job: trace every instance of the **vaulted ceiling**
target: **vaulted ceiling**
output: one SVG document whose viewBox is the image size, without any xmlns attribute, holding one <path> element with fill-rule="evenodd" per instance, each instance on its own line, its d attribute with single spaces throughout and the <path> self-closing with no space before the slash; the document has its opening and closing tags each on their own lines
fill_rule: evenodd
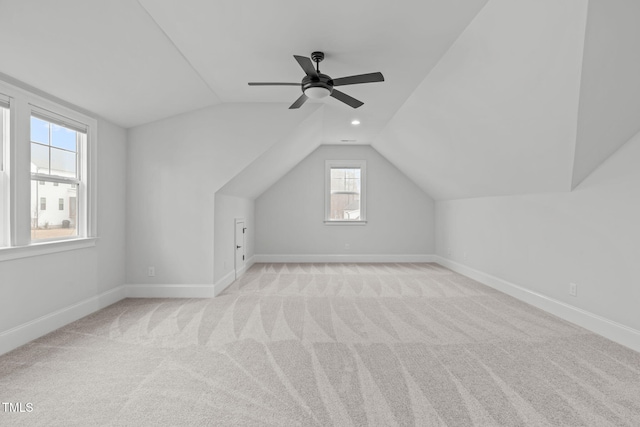
<svg viewBox="0 0 640 427">
<path fill-rule="evenodd" d="M 366 103 L 356 111 L 331 98 L 310 115 L 296 115 L 298 120 L 280 141 L 260 150 L 224 189 L 231 193 L 255 198 L 257 188 L 280 177 L 321 143 L 337 143 L 345 139 L 372 145 L 436 199 L 443 199 L 570 190 L 640 129 L 640 56 L 636 41 L 640 40 L 640 3 L 630 0 L 437 0 L 395 3 L 379 0 L 305 2 L 294 0 L 217 0 L 113 0 L 106 2 L 79 0 L 0 0 L 0 72 L 100 115 L 117 124 L 129 128 L 217 104 L 234 102 L 240 115 L 244 103 L 279 103 L 284 109 L 301 94 L 298 87 L 248 87 L 247 81 L 299 81 L 303 73 L 291 55 L 321 50 L 327 54 L 320 70 L 334 77 L 379 71 L 385 75 L 386 82 L 344 87 L 344 91 Z M 363 123 L 357 128 L 349 124 L 354 117 Z"/>
</svg>

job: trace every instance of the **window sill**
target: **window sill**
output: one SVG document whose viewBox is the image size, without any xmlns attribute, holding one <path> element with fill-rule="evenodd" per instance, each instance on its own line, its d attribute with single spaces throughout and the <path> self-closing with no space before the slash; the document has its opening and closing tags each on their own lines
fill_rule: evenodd
<svg viewBox="0 0 640 427">
<path fill-rule="evenodd" d="M 97 238 L 79 238 L 66 240 L 37 243 L 24 246 L 0 248 L 0 262 L 5 261 L 50 254 L 67 251 L 75 250 L 92 247 L 96 245 Z"/>
<path fill-rule="evenodd" d="M 350 225 L 363 226 L 367 224 L 366 220 L 343 221 L 331 220 L 325 220 L 324 223 L 326 225 L 339 225 L 343 226 L 345 225 L 349 226 Z"/>
</svg>

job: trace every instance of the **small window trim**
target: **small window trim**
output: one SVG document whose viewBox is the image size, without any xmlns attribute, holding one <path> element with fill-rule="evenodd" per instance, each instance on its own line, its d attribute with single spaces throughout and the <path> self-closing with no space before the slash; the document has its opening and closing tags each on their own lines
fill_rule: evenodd
<svg viewBox="0 0 640 427">
<path fill-rule="evenodd" d="M 325 160 L 325 202 L 324 225 L 358 225 L 362 226 L 367 224 L 367 200 L 366 195 L 367 183 L 366 160 Z M 331 168 L 359 168 L 361 172 L 360 207 L 360 220 L 334 220 L 330 219 L 331 191 Z"/>
</svg>

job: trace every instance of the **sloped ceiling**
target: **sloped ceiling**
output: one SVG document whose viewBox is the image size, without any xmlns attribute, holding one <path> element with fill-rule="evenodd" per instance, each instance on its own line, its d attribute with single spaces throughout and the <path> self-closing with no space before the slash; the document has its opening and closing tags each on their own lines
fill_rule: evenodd
<svg viewBox="0 0 640 427">
<path fill-rule="evenodd" d="M 605 160 L 640 130 L 640 2 L 636 0 L 590 0 L 585 43 L 578 124 L 578 130 L 572 186 L 575 187 Z"/>
<path fill-rule="evenodd" d="M 327 53 L 320 70 L 336 77 L 381 70 L 386 82 L 345 87 L 346 92 L 366 103 L 356 111 L 332 99 L 322 100 L 322 113 L 294 115 L 298 127 L 272 147 L 272 155 L 256 151 L 254 171 L 240 169 L 225 172 L 229 179 L 241 172 L 241 176 L 226 190 L 254 194 L 250 181 L 266 182 L 286 171 L 291 163 L 318 142 L 333 144 L 343 141 L 372 145 L 436 199 L 445 199 L 570 190 L 640 129 L 640 52 L 636 45 L 640 37 L 640 3 L 632 0 L 429 0 L 391 4 L 384 0 L 327 0 L 321 4 L 291 0 L 214 0 L 114 0 L 106 2 L 79 0 L 0 0 L 0 72 L 129 128 L 218 104 L 235 103 L 245 109 L 252 103 L 273 103 L 284 110 L 299 94 L 298 87 L 248 87 L 247 81 L 299 81 L 302 73 L 291 54 L 307 55 L 315 49 Z M 287 160 L 273 170 L 258 160 L 284 152 Z M 292 150 L 294 137 L 311 139 Z M 276 114 L 286 128 L 291 128 L 291 120 Z M 357 128 L 349 124 L 355 117 L 363 123 Z"/>
<path fill-rule="evenodd" d="M 319 69 L 335 78 L 378 71 L 385 75 L 385 82 L 342 87 L 344 92 L 364 102 L 363 106 L 355 110 L 331 98 L 319 101 L 325 104 L 323 123 L 323 140 L 327 143 L 338 143 L 343 139 L 351 139 L 358 143 L 371 143 L 373 139 L 488 0 L 439 0 L 417 1 L 392 4 L 385 0 L 325 0 L 321 3 L 295 0 L 217 0 L 139 0 L 148 12 L 223 102 L 280 102 L 293 103 L 301 94 L 300 87 L 248 87 L 247 82 L 254 81 L 300 82 L 304 74 L 292 55 L 309 55 L 316 50 L 325 51 L 325 58 Z M 349 123 L 356 117 L 363 124 L 355 130 Z"/>
<path fill-rule="evenodd" d="M 8 75 L 57 97 L 93 112 L 123 127 L 130 127 L 180 113 L 220 103 L 218 97 L 199 76 L 136 0 L 87 1 L 83 0 L 1 0 L 0 5 L 0 72 Z"/>
<path fill-rule="evenodd" d="M 570 189 L 580 84 L 580 77 L 587 4 L 581 0 L 547 0 L 529 1 L 491 0 L 413 93 L 372 145 L 436 199 L 446 199 L 539 192 L 566 191 Z"/>
<path fill-rule="evenodd" d="M 323 108 L 319 108 L 314 112 L 285 137 L 272 146 L 223 186 L 219 191 L 224 194 L 254 199 L 260 195 L 275 183 L 318 147 L 322 141 L 322 130 Z"/>
</svg>

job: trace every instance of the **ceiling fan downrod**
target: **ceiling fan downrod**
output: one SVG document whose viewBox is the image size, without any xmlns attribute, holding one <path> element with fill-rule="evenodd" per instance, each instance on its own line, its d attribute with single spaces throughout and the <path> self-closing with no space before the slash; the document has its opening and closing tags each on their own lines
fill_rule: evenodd
<svg viewBox="0 0 640 427">
<path fill-rule="evenodd" d="M 316 64 L 316 70 L 319 75 L 320 73 L 319 66 L 319 62 L 323 61 L 324 57 L 325 56 L 323 52 L 317 51 L 316 51 L 311 54 L 311 58 Z"/>
</svg>

